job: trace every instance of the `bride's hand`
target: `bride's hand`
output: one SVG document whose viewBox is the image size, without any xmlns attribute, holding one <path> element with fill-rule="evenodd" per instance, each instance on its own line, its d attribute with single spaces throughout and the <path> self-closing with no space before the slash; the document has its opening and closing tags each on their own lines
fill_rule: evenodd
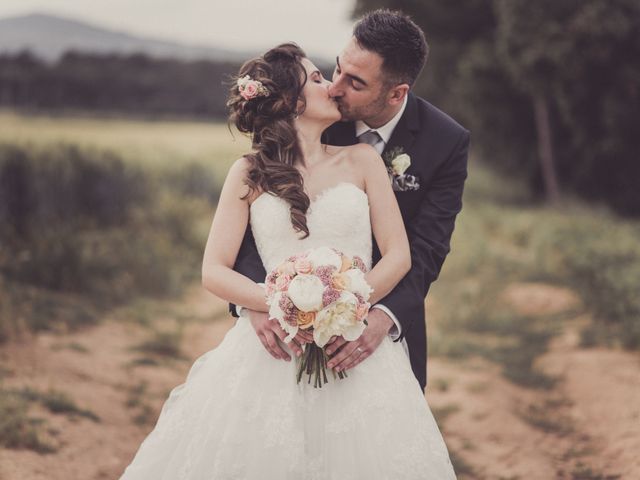
<svg viewBox="0 0 640 480">
<path fill-rule="evenodd" d="M 269 318 L 267 312 L 260 312 L 248 309 L 248 313 L 249 319 L 261 342 L 267 351 L 275 358 L 290 361 L 291 357 L 282 347 L 278 341 L 279 338 L 283 343 L 288 334 L 280 327 L 277 320 Z M 303 353 L 300 345 L 313 341 L 313 337 L 307 332 L 300 329 L 292 341 L 288 344 L 293 352 L 299 357 Z"/>
</svg>

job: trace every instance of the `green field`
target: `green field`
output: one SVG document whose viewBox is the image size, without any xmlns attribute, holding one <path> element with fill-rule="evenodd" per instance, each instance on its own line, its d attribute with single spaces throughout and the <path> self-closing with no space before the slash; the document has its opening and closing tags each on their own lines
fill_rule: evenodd
<svg viewBox="0 0 640 480">
<path fill-rule="evenodd" d="M 515 351 L 527 343 L 533 349 L 521 360 L 524 370 L 531 369 L 531 362 L 562 325 L 563 318 L 524 317 L 496 300 L 509 285 L 534 282 L 567 287 L 580 294 L 592 321 L 583 331 L 584 345 L 598 343 L 618 344 L 634 349 L 640 347 L 640 301 L 636 294 L 640 279 L 640 223 L 618 218 L 604 209 L 598 209 L 573 201 L 554 208 L 533 202 L 523 185 L 514 180 L 503 178 L 490 171 L 477 158 L 471 158 L 463 211 L 459 216 L 450 254 L 430 295 L 438 311 L 437 325 L 429 330 L 432 352 L 453 356 L 478 353 L 499 361 L 509 357 L 506 344 Z M 197 262 L 202 253 L 215 199 L 203 203 L 201 184 L 196 198 L 175 189 L 174 180 L 188 171 L 212 173 L 212 183 L 203 187 L 218 191 L 230 164 L 250 147 L 248 139 L 240 134 L 232 134 L 227 125 L 199 122 L 140 121 L 117 119 L 24 116 L 5 111 L 0 113 L 0 144 L 17 145 L 36 156 L 53 150 L 62 143 L 79 146 L 81 154 L 89 156 L 101 151 L 112 151 L 128 165 L 151 177 L 162 171 L 162 181 L 153 183 L 154 202 L 138 211 L 137 218 L 158 217 L 164 231 L 189 230 L 190 240 L 184 243 L 191 256 L 192 280 L 198 277 Z M 160 259 L 170 250 L 171 240 L 164 239 L 156 252 Z M 535 378 L 535 372 L 512 373 L 525 376 L 524 381 L 545 382 Z M 169 263 L 153 275 L 170 275 L 174 264 Z M 119 231 L 125 238 L 129 227 L 125 225 Z M 151 237 L 158 231 L 143 229 Z"/>
<path fill-rule="evenodd" d="M 233 134 L 227 124 L 219 123 L 168 121 L 145 121 L 124 119 L 32 116 L 18 114 L 14 112 L 0 110 L 0 142 L 25 143 L 43 147 L 58 142 L 66 142 L 84 146 L 115 150 L 128 159 L 137 164 L 150 167 L 170 165 L 194 161 L 213 169 L 216 176 L 223 177 L 232 162 L 250 149 L 250 140 L 233 129 Z"/>
</svg>

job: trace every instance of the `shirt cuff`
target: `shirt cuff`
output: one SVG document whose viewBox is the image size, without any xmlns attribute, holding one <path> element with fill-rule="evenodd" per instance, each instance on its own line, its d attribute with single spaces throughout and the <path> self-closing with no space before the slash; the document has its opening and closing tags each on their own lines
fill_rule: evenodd
<svg viewBox="0 0 640 480">
<path fill-rule="evenodd" d="M 392 340 L 396 340 L 400 337 L 401 333 L 401 325 L 394 314 L 384 305 L 380 304 L 375 304 L 370 308 L 376 308 L 381 310 L 387 314 L 391 318 L 395 325 L 391 328 L 388 334 Z"/>
</svg>

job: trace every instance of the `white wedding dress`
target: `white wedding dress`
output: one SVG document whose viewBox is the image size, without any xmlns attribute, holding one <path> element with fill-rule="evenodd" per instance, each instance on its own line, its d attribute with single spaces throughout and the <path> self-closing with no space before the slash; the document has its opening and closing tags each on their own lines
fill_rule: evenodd
<svg viewBox="0 0 640 480">
<path fill-rule="evenodd" d="M 272 358 L 260 342 L 248 319 L 241 316 L 218 346 L 199 357 L 192 366 L 184 383 L 173 389 L 163 407 L 155 428 L 144 440 L 120 480 L 381 480 L 456 479 L 448 452 L 402 345 L 386 337 L 373 354 L 348 372 L 348 377 L 341 380 L 328 373 L 329 383 L 317 389 L 304 380 L 296 384 L 296 358 L 286 346 L 293 359 L 289 362 Z M 310 236 L 300 241 L 291 225 L 288 203 L 277 197 L 263 192 L 251 205 L 251 225 L 258 249 L 267 272 L 292 254 L 323 245 L 335 247 L 348 255 L 359 255 L 370 267 L 372 244 L 368 199 L 365 192 L 352 183 L 342 182 L 325 190 L 312 202 L 307 214 Z"/>
</svg>

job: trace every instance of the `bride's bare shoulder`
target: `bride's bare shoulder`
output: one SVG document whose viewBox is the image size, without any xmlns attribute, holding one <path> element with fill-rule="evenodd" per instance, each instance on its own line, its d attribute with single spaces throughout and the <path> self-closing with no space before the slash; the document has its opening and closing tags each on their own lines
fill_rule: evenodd
<svg viewBox="0 0 640 480">
<path fill-rule="evenodd" d="M 253 164 L 244 156 L 234 161 L 230 167 L 225 180 L 225 186 L 226 186 L 242 197 L 246 196 L 245 200 L 250 204 L 261 193 L 250 189 L 247 184 L 247 179 Z"/>
</svg>

